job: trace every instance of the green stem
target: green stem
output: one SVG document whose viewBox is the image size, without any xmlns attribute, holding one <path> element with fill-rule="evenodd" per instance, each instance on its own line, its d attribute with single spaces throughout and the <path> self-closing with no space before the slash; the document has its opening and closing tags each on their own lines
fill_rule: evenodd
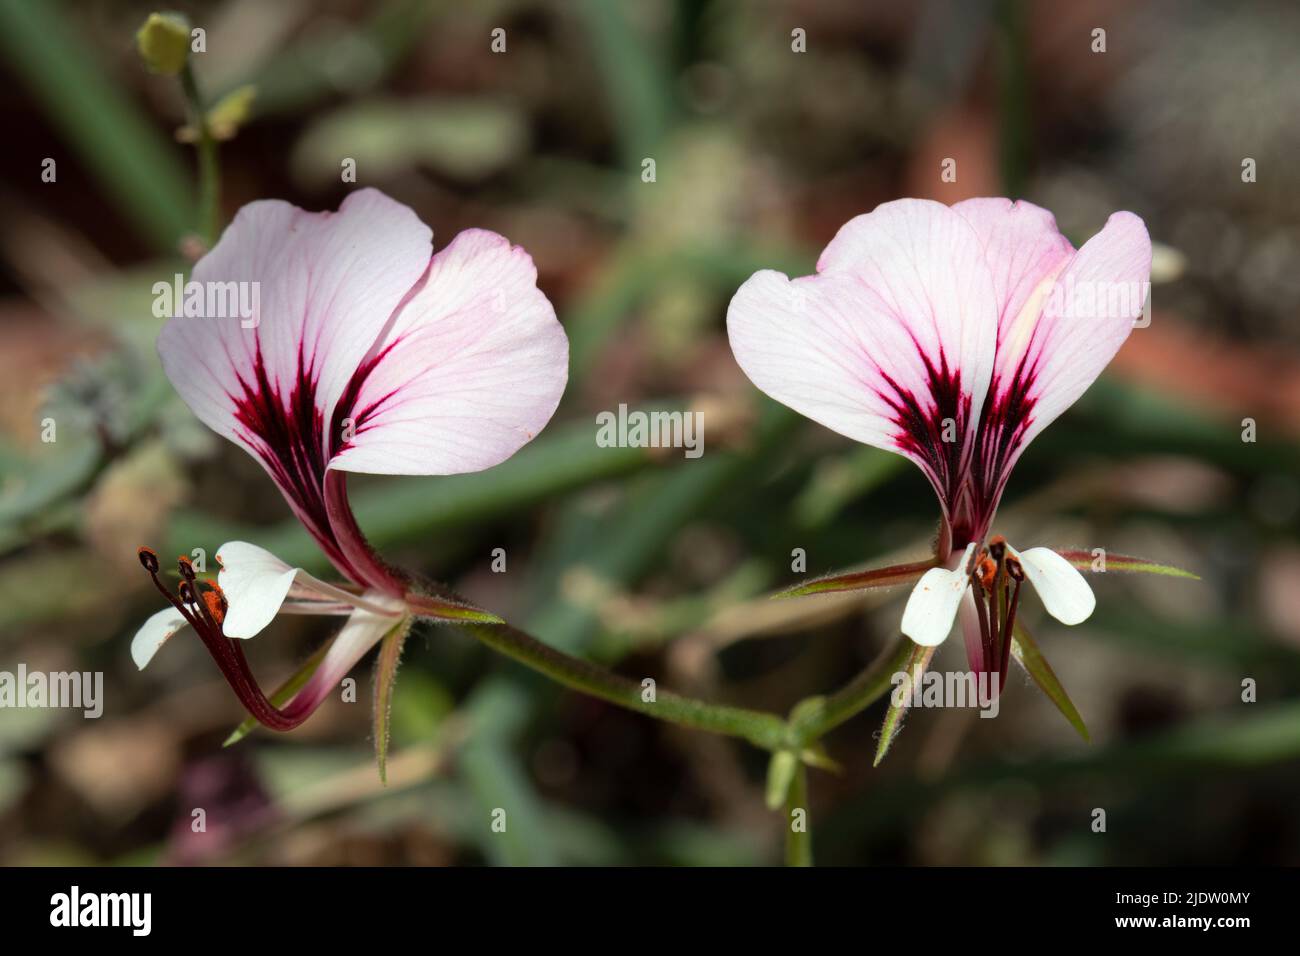
<svg viewBox="0 0 1300 956">
<path fill-rule="evenodd" d="M 566 654 L 509 625 L 475 624 L 455 625 L 485 645 L 565 686 L 637 712 L 695 729 L 741 738 L 762 749 L 775 751 L 789 744 L 786 722 L 774 714 L 708 703 L 649 687 L 612 673 L 591 662 Z M 407 599 L 418 613 L 418 598 L 409 594 Z"/>
<path fill-rule="evenodd" d="M 191 115 L 191 122 L 198 135 L 197 146 L 199 169 L 199 205 L 202 217 L 202 234 L 209 250 L 218 240 L 220 217 L 220 187 L 216 143 L 208 123 L 206 111 L 198 89 L 191 65 L 187 62 L 181 73 L 181 82 Z"/>
<path fill-rule="evenodd" d="M 883 653 L 855 678 L 831 696 L 808 698 L 792 710 L 791 732 L 801 746 L 807 746 L 818 740 L 831 730 L 850 719 L 888 693 L 893 685 L 893 675 L 906 669 L 908 660 L 914 646 L 910 640 L 901 637 L 895 645 Z"/>
<path fill-rule="evenodd" d="M 810 820 L 807 802 L 807 769 L 801 763 L 797 768 L 789 789 L 785 804 L 786 820 L 785 858 L 787 866 L 804 867 L 812 867 L 812 842 Z"/>
</svg>

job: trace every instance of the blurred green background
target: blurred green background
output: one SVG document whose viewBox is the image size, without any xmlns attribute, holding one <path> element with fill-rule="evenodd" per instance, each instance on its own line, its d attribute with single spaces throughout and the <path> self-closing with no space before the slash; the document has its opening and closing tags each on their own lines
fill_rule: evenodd
<svg viewBox="0 0 1300 956">
<path fill-rule="evenodd" d="M 1106 376 L 1022 457 L 995 529 L 1025 543 L 1109 548 L 1191 568 L 1203 581 L 1097 577 L 1097 614 L 1073 630 L 1045 618 L 1036 602 L 1022 612 L 1093 733 L 1088 745 L 1018 672 L 996 721 L 965 711 L 917 711 L 880 768 L 870 768 L 883 703 L 836 731 L 826 743 L 844 773 L 813 772 L 810 809 L 819 864 L 1300 863 L 1300 268 L 1298 7 L 1290 3 L 741 2 L 737 0 L 177 3 L 208 36 L 195 70 L 209 100 L 249 82 L 258 90 L 251 121 L 221 149 L 224 213 L 271 195 L 314 210 L 338 207 L 340 160 L 356 158 L 359 179 L 414 207 L 442 246 L 462 227 L 491 227 L 528 249 L 572 342 L 572 381 L 552 425 L 512 460 L 479 476 L 354 480 L 359 523 L 387 557 L 446 583 L 559 647 L 689 694 L 777 712 L 847 681 L 895 638 L 902 593 L 767 602 L 770 589 L 792 582 L 791 549 L 806 549 L 809 574 L 926 551 L 937 508 L 922 475 L 903 460 L 850 442 L 763 399 L 735 366 L 723 328 L 730 293 L 759 267 L 804 274 L 843 221 L 899 196 L 1021 195 L 1049 208 L 1078 245 L 1119 208 L 1143 216 L 1157 245 L 1152 326 L 1135 332 Z M 158 603 L 133 553 L 143 543 L 171 555 L 241 537 L 319 571 L 325 563 L 256 463 L 200 426 L 161 376 L 150 285 L 186 268 L 180 242 L 197 228 L 193 149 L 174 140 L 185 116 L 177 84 L 142 69 L 132 43 L 149 3 L 0 1 L 0 580 L 0 668 L 103 671 L 105 714 L 0 709 L 0 864 L 180 862 L 286 864 L 760 864 L 780 861 L 783 819 L 763 808 L 765 755 L 738 742 L 680 730 L 553 687 L 455 633 L 426 627 L 409 642 L 396 689 L 390 786 L 379 786 L 370 744 L 369 661 L 357 670 L 359 702 L 332 701 L 292 735 L 260 731 L 226 751 L 219 744 L 243 715 L 198 642 L 173 642 L 140 674 L 127 654 L 131 635 Z M 704 409 L 705 456 L 596 447 L 595 414 L 620 404 Z M 283 619 L 249 648 L 255 668 L 272 687 L 328 635 L 325 623 Z M 935 662 L 944 671 L 966 666 L 955 639 Z M 507 573 L 491 573 L 492 548 L 507 549 Z M 496 807 L 509 812 L 505 835 L 488 825 Z M 1241 702 L 1242 679 L 1257 681 L 1258 702 Z M 1091 831 L 1093 808 L 1107 810 L 1107 833 Z M 57 160 L 57 182 L 40 181 L 45 157 Z M 57 442 L 40 441 L 44 418 L 57 421 Z M 505 29 L 506 52 L 490 51 L 493 29 Z"/>
</svg>

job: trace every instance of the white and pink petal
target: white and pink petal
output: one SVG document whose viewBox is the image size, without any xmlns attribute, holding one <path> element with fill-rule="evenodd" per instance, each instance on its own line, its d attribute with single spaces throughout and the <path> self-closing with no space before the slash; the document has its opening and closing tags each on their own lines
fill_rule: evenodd
<svg viewBox="0 0 1300 956">
<path fill-rule="evenodd" d="M 981 240 L 999 305 L 998 338 L 1000 344 L 1009 339 L 1011 328 L 1027 318 L 1035 323 L 1052 283 L 1074 254 L 1073 246 L 1059 231 L 1053 213 L 1025 201 L 995 197 L 970 199 L 954 204 L 953 210 L 970 224 Z M 1005 379 L 1014 368 L 1007 368 L 1010 349 L 1000 349 L 994 375 Z"/>
<path fill-rule="evenodd" d="M 946 509 L 952 502 L 967 465 L 973 435 L 992 372 L 999 305 L 980 239 L 970 225 L 948 207 L 927 200 L 898 200 L 848 222 L 822 253 L 815 276 L 792 280 L 772 271 L 757 272 L 736 292 L 727 314 L 728 335 L 738 362 L 759 390 L 845 436 L 911 457 L 931 479 Z"/>
<path fill-rule="evenodd" d="M 978 538 L 990 525 L 1011 470 L 1031 440 L 1087 390 L 1126 339 L 1143 307 L 1150 265 L 1150 242 L 1141 220 L 1129 213 L 1115 213 L 1102 231 L 1076 252 L 1058 232 L 1052 214 L 1031 204 L 1000 199 L 976 199 L 957 204 L 953 209 L 966 218 L 982 239 L 1001 305 L 994 371 L 974 450 L 970 481 L 963 497 L 962 523 Z"/>
<path fill-rule="evenodd" d="M 526 251 L 493 232 L 470 228 L 434 256 L 427 274 L 392 320 L 363 365 L 348 415 L 354 420 L 349 439 L 333 459 L 330 466 L 348 471 L 390 474 L 458 474 L 486 469 L 510 457 L 545 426 L 557 407 L 568 377 L 568 340 L 548 299 L 538 288 L 535 265 Z"/>
<path fill-rule="evenodd" d="M 207 288 L 209 284 L 244 283 L 257 288 L 257 308 L 246 321 L 240 313 L 171 317 L 159 335 L 158 350 L 166 373 L 182 397 L 204 424 L 255 452 L 278 436 L 258 434 L 256 424 L 241 420 L 239 411 L 249 392 L 267 391 L 284 409 L 290 407 L 296 389 L 310 388 L 314 405 L 328 422 L 333 406 L 398 305 L 423 274 L 430 260 L 432 233 L 409 208 L 370 188 L 348 195 L 337 212 L 309 213 L 281 200 L 263 200 L 243 206 L 213 249 L 196 263 L 190 280 Z"/>
<path fill-rule="evenodd" d="M 1082 246 L 1057 277 L 1054 293 L 1047 297 L 1038 332 L 1024 347 L 1024 364 L 1033 370 L 1033 383 L 1028 393 L 1034 402 L 1032 420 L 1025 438 L 1026 443 L 1067 409 L 1091 386 L 1127 339 L 1142 312 L 1148 292 L 1152 252 L 1150 238 L 1142 220 L 1130 212 L 1117 212 L 1110 217 L 1105 227 Z"/>
<path fill-rule="evenodd" d="M 191 279 L 203 292 L 223 290 L 224 306 L 204 296 L 203 314 L 169 318 L 156 344 L 164 369 L 178 393 L 202 422 L 255 455 L 282 491 L 295 513 L 342 571 L 350 571 L 333 545 L 320 490 L 328 458 L 337 439 L 334 417 L 337 404 L 391 316 L 429 266 L 432 234 L 411 209 L 370 188 L 350 194 L 337 212 L 310 213 L 274 199 L 244 205 L 214 248 L 195 265 Z"/>
</svg>

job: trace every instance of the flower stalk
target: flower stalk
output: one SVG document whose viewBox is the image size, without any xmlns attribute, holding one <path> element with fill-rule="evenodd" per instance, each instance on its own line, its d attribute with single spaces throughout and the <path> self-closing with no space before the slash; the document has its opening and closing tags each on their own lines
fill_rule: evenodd
<svg viewBox="0 0 1300 956">
<path fill-rule="evenodd" d="M 192 127 L 196 132 L 196 148 L 198 159 L 198 180 L 199 202 L 202 219 L 201 231 L 206 247 L 211 248 L 218 240 L 220 228 L 220 179 L 216 143 L 191 64 L 187 61 L 180 72 L 181 84 L 190 114 Z"/>
<path fill-rule="evenodd" d="M 833 730 L 879 700 L 890 691 L 894 674 L 905 669 L 914 647 L 911 641 L 900 637 L 896 642 L 849 682 L 831 695 L 807 698 L 792 710 L 790 720 L 790 733 L 801 747 L 809 747 Z"/>
<path fill-rule="evenodd" d="M 567 687 L 634 711 L 690 728 L 743 739 L 764 750 L 774 751 L 789 745 L 790 737 L 786 721 L 776 714 L 710 703 L 657 689 L 653 691 L 639 683 L 608 671 L 596 664 L 559 651 L 523 631 L 505 624 L 474 623 L 455 625 L 486 646 Z M 421 615 L 422 596 L 410 594 L 405 598 L 415 614 Z"/>
<path fill-rule="evenodd" d="M 813 865 L 811 830 L 807 800 L 808 795 L 806 766 L 800 764 L 796 768 L 785 805 L 786 823 L 787 829 L 785 843 L 785 861 L 787 866 L 796 867 L 809 867 Z"/>
</svg>

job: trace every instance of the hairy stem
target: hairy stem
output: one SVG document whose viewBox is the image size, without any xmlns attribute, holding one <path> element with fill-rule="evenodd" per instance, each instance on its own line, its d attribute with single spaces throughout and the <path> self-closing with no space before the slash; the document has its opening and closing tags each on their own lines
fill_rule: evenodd
<svg viewBox="0 0 1300 956">
<path fill-rule="evenodd" d="M 893 675 L 905 670 L 914 645 L 907 638 L 900 638 L 894 645 L 883 653 L 844 687 L 829 696 L 809 699 L 796 706 L 791 723 L 791 732 L 802 747 L 813 743 L 887 694 L 893 685 Z"/>
<path fill-rule="evenodd" d="M 612 673 L 593 663 L 564 653 L 509 625 L 468 623 L 455 625 L 488 647 L 565 686 L 637 712 L 691 728 L 740 738 L 768 751 L 780 749 L 788 742 L 787 723 L 775 714 L 709 703 L 662 690 L 647 682 L 637 682 Z M 421 596 L 410 594 L 407 599 L 414 612 L 420 614 Z"/>
</svg>

